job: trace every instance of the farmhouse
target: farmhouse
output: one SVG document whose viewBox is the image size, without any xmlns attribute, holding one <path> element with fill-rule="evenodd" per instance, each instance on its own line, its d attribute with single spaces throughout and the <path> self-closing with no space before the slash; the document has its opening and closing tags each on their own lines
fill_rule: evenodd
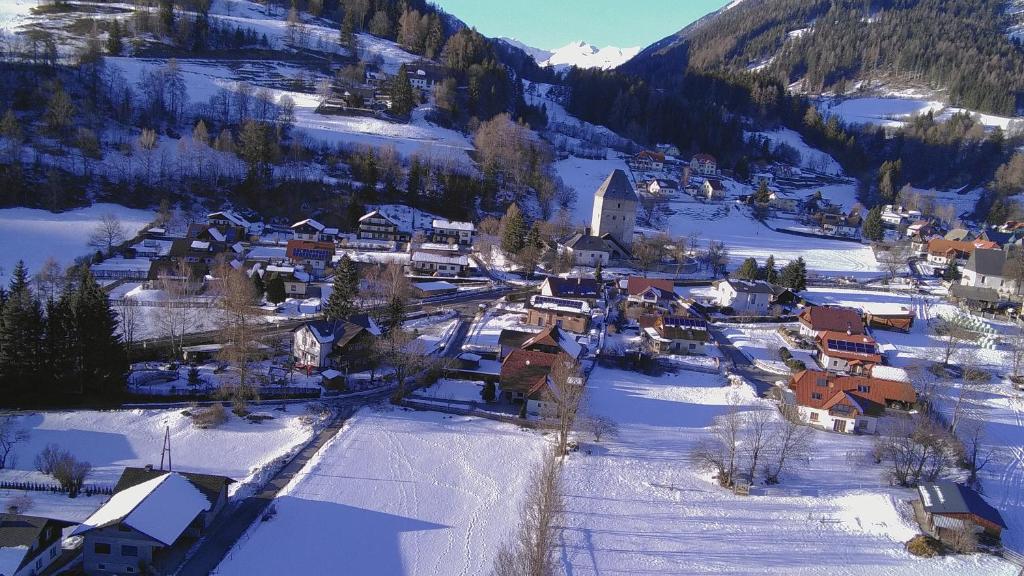
<svg viewBox="0 0 1024 576">
<path fill-rule="evenodd" d="M 381 240 L 394 242 L 398 243 L 403 242 L 408 242 L 410 238 L 410 233 L 403 231 L 397 223 L 387 216 L 378 210 L 374 210 L 360 217 L 357 234 L 358 239 L 365 240 Z"/>
<path fill-rule="evenodd" d="M 798 317 L 800 334 L 808 338 L 815 338 L 820 334 L 827 331 L 836 332 L 842 332 L 853 335 L 860 335 L 865 333 L 863 322 L 860 313 L 854 309 L 832 306 L 810 306 L 801 311 Z"/>
<path fill-rule="evenodd" d="M 713 176 L 717 174 L 718 170 L 717 160 L 714 156 L 704 153 L 698 153 L 691 159 L 690 166 L 691 171 L 702 176 Z"/>
<path fill-rule="evenodd" d="M 975 535 L 979 541 L 999 541 L 1002 530 L 1007 527 L 998 510 L 989 504 L 974 490 L 962 484 L 946 481 L 918 485 L 918 499 L 911 502 L 921 529 L 956 549 L 961 543 L 959 535 L 964 530 Z"/>
<path fill-rule="evenodd" d="M 233 481 L 225 477 L 128 468 L 122 475 L 111 499 L 77 528 L 71 535 L 83 537 L 83 565 L 88 575 L 141 573 L 145 570 L 153 570 L 159 573 L 173 572 L 175 560 L 183 547 L 205 531 L 225 505 L 228 485 Z"/>
<path fill-rule="evenodd" d="M 645 344 L 650 351 L 656 354 L 682 354 L 699 355 L 706 354 L 705 345 L 709 338 L 707 323 L 703 320 L 679 316 L 658 316 L 655 320 L 653 326 L 645 327 L 641 335 Z"/>
<path fill-rule="evenodd" d="M 882 364 L 883 358 L 879 351 L 877 343 L 872 337 L 864 335 L 852 335 L 845 332 L 836 332 L 826 331 L 819 334 L 817 341 L 818 354 L 817 358 L 819 363 L 824 369 L 833 372 L 858 374 L 869 372 L 874 365 Z"/>
<path fill-rule="evenodd" d="M 1006 251 L 999 249 L 976 249 L 971 254 L 962 272 L 961 284 L 965 286 L 994 289 L 1002 295 L 1015 295 L 1018 291 L 1015 276 L 1015 261 L 1008 257 Z"/>
<path fill-rule="evenodd" d="M 875 433 L 877 419 L 884 414 L 886 407 L 904 410 L 913 405 L 917 398 L 913 387 L 907 382 L 862 376 L 842 376 L 814 370 L 804 370 L 794 375 L 788 384 L 801 417 L 812 425 L 839 432 L 850 433 Z"/>
<path fill-rule="evenodd" d="M 286 249 L 286 255 L 291 263 L 306 267 L 316 276 L 322 276 L 327 266 L 331 262 L 335 252 L 335 248 L 332 242 L 301 240 L 292 239 L 287 242 Z"/>
<path fill-rule="evenodd" d="M 707 178 L 704 182 L 702 188 L 703 196 L 709 200 L 719 200 L 725 198 L 725 187 L 721 180 L 717 178 Z"/>
<path fill-rule="evenodd" d="M 762 314 L 768 311 L 774 292 L 771 285 L 763 281 L 754 281 L 730 279 L 715 281 L 716 300 L 719 306 L 732 308 L 738 314 Z"/>
<path fill-rule="evenodd" d="M 9 513 L 0 513 L 0 576 L 33 576 L 42 573 L 61 555 L 62 530 L 73 523 L 54 519 Z"/>
<path fill-rule="evenodd" d="M 556 298 L 539 295 L 530 296 L 527 307 L 527 324 L 543 327 L 558 325 L 562 328 L 580 334 L 585 334 L 589 328 L 591 313 L 591 307 L 586 301 L 561 298 Z"/>
<path fill-rule="evenodd" d="M 639 172 L 661 171 L 664 167 L 665 161 L 665 155 L 659 152 L 644 150 L 634 155 L 629 161 L 629 167 L 633 170 Z"/>
<path fill-rule="evenodd" d="M 471 222 L 450 221 L 443 219 L 432 219 L 431 236 L 432 242 L 447 243 L 455 243 L 461 245 L 468 246 L 472 245 L 475 231 L 475 225 Z"/>
</svg>

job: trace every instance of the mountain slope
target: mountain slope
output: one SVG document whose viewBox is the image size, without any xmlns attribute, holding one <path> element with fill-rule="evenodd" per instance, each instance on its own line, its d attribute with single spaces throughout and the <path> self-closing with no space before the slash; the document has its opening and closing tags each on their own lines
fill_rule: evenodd
<svg viewBox="0 0 1024 576">
<path fill-rule="evenodd" d="M 1007 35 L 1020 16 L 1008 13 L 1002 0 L 746 0 L 714 13 L 648 48 L 622 67 L 623 71 L 644 76 L 654 81 L 660 76 L 683 67 L 700 70 L 760 70 L 787 84 L 795 84 L 805 92 L 845 91 L 854 80 L 876 80 L 893 86 L 944 90 L 952 104 L 1000 114 L 1015 114 L 1024 91 L 1024 56 Z"/>
<path fill-rule="evenodd" d="M 609 69 L 616 68 L 640 53 L 641 47 L 623 48 L 611 46 L 600 48 L 591 44 L 581 41 L 572 42 L 558 49 L 548 50 L 532 47 L 512 38 L 499 38 L 498 40 L 521 50 L 532 57 L 541 66 L 551 66 L 557 70 L 562 71 L 573 66 L 584 69 L 590 68 Z"/>
</svg>

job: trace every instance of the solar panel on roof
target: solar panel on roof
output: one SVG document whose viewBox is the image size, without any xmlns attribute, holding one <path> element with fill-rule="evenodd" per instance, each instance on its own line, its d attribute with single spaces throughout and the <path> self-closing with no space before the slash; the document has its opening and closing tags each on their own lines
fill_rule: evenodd
<svg viewBox="0 0 1024 576">
<path fill-rule="evenodd" d="M 536 296 L 534 302 L 541 304 L 549 304 L 555 306 L 573 308 L 581 310 L 584 304 L 583 302 L 572 300 L 543 296 Z"/>
<path fill-rule="evenodd" d="M 663 317 L 663 322 L 665 326 L 674 327 L 694 329 L 699 329 L 703 330 L 706 329 L 706 324 L 703 320 L 674 316 Z"/>
<path fill-rule="evenodd" d="M 827 343 L 829 349 L 844 352 L 863 354 L 876 354 L 876 347 L 873 343 L 851 342 L 829 339 Z"/>
</svg>

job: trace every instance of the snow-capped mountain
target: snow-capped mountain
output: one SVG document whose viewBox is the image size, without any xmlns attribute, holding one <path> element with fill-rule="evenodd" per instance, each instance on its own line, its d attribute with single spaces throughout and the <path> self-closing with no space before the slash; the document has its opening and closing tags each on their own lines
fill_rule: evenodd
<svg viewBox="0 0 1024 576">
<path fill-rule="evenodd" d="M 621 48 L 611 46 L 600 48 L 582 41 L 573 42 L 554 50 L 546 50 L 533 47 L 511 38 L 501 38 L 504 42 L 521 49 L 535 59 L 539 65 L 544 66 L 550 65 L 559 70 L 563 70 L 569 67 L 611 69 L 619 66 L 640 52 L 641 47 Z"/>
</svg>

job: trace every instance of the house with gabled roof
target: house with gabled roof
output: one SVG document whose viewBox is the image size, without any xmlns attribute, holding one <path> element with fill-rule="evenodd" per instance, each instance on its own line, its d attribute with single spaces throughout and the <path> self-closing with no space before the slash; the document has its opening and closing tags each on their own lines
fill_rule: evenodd
<svg viewBox="0 0 1024 576">
<path fill-rule="evenodd" d="M 975 535 L 979 542 L 1000 540 L 1002 531 L 1007 527 L 999 511 L 985 500 L 978 492 L 965 485 L 949 481 L 929 482 L 918 485 L 918 499 L 912 502 L 916 517 L 922 529 L 948 545 L 956 548 L 962 544 L 960 533 L 965 530 Z"/>
<path fill-rule="evenodd" d="M 968 259 L 972 252 L 977 249 L 989 249 L 999 247 L 996 243 L 980 239 L 969 241 L 954 241 L 937 238 L 929 241 L 927 249 L 927 261 L 934 265 L 944 266 L 955 260 L 961 264 Z"/>
<path fill-rule="evenodd" d="M 472 222 L 456 221 L 452 221 L 445 219 L 432 219 L 430 235 L 433 242 L 447 243 L 451 242 L 465 246 L 472 246 L 476 227 Z"/>
<path fill-rule="evenodd" d="M 665 160 L 665 154 L 655 151 L 647 150 L 643 150 L 631 157 L 628 164 L 632 170 L 641 172 L 660 171 L 664 168 Z"/>
<path fill-rule="evenodd" d="M 710 154 L 704 153 L 698 153 L 693 156 L 689 166 L 692 172 L 705 176 L 712 176 L 718 173 L 718 167 L 716 158 Z"/>
<path fill-rule="evenodd" d="M 738 314 L 764 314 L 769 310 L 774 294 L 771 284 L 761 280 L 754 281 L 735 279 L 724 279 L 713 283 L 716 293 L 716 301 L 719 306 L 732 308 Z"/>
<path fill-rule="evenodd" d="M 719 200 L 725 197 L 726 190 L 724 185 L 720 178 L 710 177 L 705 179 L 701 189 L 704 197 L 709 200 Z"/>
<path fill-rule="evenodd" d="M 55 519 L 11 513 L 0 513 L 0 576 L 33 576 L 43 573 L 61 554 L 62 531 L 74 523 Z"/>
<path fill-rule="evenodd" d="M 328 265 L 332 262 L 335 252 L 335 245 L 330 242 L 292 239 L 287 241 L 286 250 L 286 256 L 292 264 L 304 266 L 308 271 L 316 277 L 323 276 Z"/>
<path fill-rule="evenodd" d="M 865 335 L 849 334 L 845 332 L 837 332 L 825 331 L 818 334 L 817 343 L 818 352 L 817 358 L 820 365 L 825 369 L 832 372 L 857 374 L 870 373 L 873 366 L 883 363 L 883 357 L 876 342 L 872 337 Z"/>
<path fill-rule="evenodd" d="M 580 299 L 585 300 L 592 304 L 597 300 L 602 297 L 600 287 L 594 278 L 573 277 L 564 278 L 549 276 L 540 284 L 540 294 L 547 297 Z"/>
<path fill-rule="evenodd" d="M 358 239 L 365 240 L 377 240 L 390 241 L 398 243 L 409 241 L 411 236 L 410 232 L 401 229 L 400 225 L 381 211 L 377 210 L 373 210 L 359 218 L 357 235 Z"/>
<path fill-rule="evenodd" d="M 527 302 L 527 324 L 540 327 L 559 326 L 564 329 L 580 334 L 585 334 L 589 328 L 592 310 L 590 304 L 583 300 L 550 297 L 541 295 L 532 295 Z"/>
<path fill-rule="evenodd" d="M 668 308 L 677 298 L 674 289 L 674 283 L 667 279 L 657 279 L 631 276 L 624 280 L 627 302 L 648 307 L 657 307 Z M 624 281 L 619 281 L 621 286 Z"/>
<path fill-rule="evenodd" d="M 308 322 L 293 330 L 292 355 L 297 366 L 321 370 L 329 368 L 346 371 L 358 371 L 364 369 L 369 363 L 370 349 L 379 330 L 374 333 L 375 324 L 367 317 L 368 325 L 363 325 L 355 315 L 347 320 L 320 320 Z"/>
<path fill-rule="evenodd" d="M 538 351 L 556 354 L 563 354 L 575 361 L 580 361 L 586 352 L 586 348 L 578 343 L 575 336 L 562 329 L 557 325 L 551 325 L 528 338 L 520 344 L 520 349 L 532 351 Z"/>
<path fill-rule="evenodd" d="M 328 227 L 314 219 L 304 219 L 292 225 L 291 229 L 294 239 L 299 240 L 316 241 L 314 242 L 327 241 L 333 242 L 339 232 L 337 228 Z"/>
<path fill-rule="evenodd" d="M 966 286 L 977 288 L 990 288 L 1002 295 L 1014 295 L 1018 293 L 1014 258 L 1009 257 L 1007 251 L 1000 249 L 976 249 L 971 254 L 963 269 L 960 284 Z"/>
<path fill-rule="evenodd" d="M 874 433 L 877 427 L 877 419 L 884 415 L 886 408 L 905 410 L 913 406 L 917 399 L 916 393 L 909 381 L 889 380 L 867 376 L 839 375 L 817 370 L 804 370 L 792 376 L 788 386 L 801 418 L 809 424 L 837 432 L 852 433 Z"/>
<path fill-rule="evenodd" d="M 799 331 L 802 336 L 809 338 L 815 338 L 820 334 L 827 331 L 834 332 L 842 332 L 854 335 L 860 335 L 866 333 L 860 312 L 854 309 L 835 306 L 808 306 L 802 310 L 798 316 Z"/>
<path fill-rule="evenodd" d="M 672 315 L 658 315 L 651 326 L 642 327 L 641 338 L 648 349 L 655 354 L 678 354 L 701 355 L 706 353 L 705 346 L 709 338 L 707 323 L 703 319 Z"/>
<path fill-rule="evenodd" d="M 516 349 L 503 360 L 500 375 L 501 396 L 508 402 L 525 404 L 526 414 L 533 417 L 551 415 L 562 397 L 558 384 L 551 379 L 551 373 L 558 362 L 573 363 L 573 359 L 565 353 L 551 353 L 534 350 Z M 575 379 L 567 385 L 584 386 L 582 379 Z"/>
<path fill-rule="evenodd" d="M 218 494 L 225 493 L 229 478 L 203 475 L 187 475 L 176 472 L 144 470 L 137 475 L 133 468 L 119 479 L 120 488 L 106 503 L 75 529 L 72 536 L 83 536 L 83 565 L 87 574 L 132 574 L 146 571 L 173 572 L 175 566 L 164 563 L 173 563 L 177 555 L 169 553 L 175 549 L 179 550 L 193 539 L 200 537 L 224 505 L 212 499 L 213 483 L 219 484 Z M 199 476 L 214 480 L 198 482 Z"/>
</svg>

